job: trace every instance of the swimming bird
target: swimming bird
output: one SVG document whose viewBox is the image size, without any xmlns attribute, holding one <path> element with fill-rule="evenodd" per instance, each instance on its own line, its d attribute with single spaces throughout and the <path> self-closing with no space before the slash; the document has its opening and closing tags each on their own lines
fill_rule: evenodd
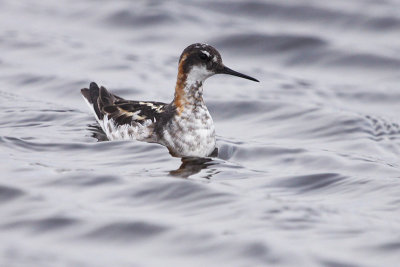
<svg viewBox="0 0 400 267">
<path fill-rule="evenodd" d="M 256 79 L 228 68 L 223 64 L 220 53 L 213 47 L 207 44 L 196 43 L 185 48 L 179 59 L 177 79 L 174 98 L 170 104 L 158 102 L 126 100 L 109 92 L 103 86 L 99 87 L 93 81 L 88 88 L 81 89 L 81 93 L 89 106 L 93 111 L 98 122 L 109 140 L 135 140 L 158 143 L 167 147 L 173 156 L 182 157 L 206 157 L 213 153 L 216 147 L 215 130 L 213 120 L 203 99 L 203 84 L 206 79 L 215 74 L 228 74 L 258 82 L 260 82 Z"/>
</svg>

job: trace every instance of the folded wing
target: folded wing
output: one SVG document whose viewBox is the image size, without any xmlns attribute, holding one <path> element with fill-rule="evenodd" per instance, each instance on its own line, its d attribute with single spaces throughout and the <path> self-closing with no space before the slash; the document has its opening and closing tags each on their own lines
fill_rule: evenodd
<svg viewBox="0 0 400 267">
<path fill-rule="evenodd" d="M 102 86 L 99 88 L 96 83 L 91 82 L 89 89 L 85 88 L 81 90 L 82 94 L 90 107 L 92 108 L 99 123 L 109 138 L 110 139 L 139 139 L 137 140 L 151 139 L 152 132 L 154 129 L 154 125 L 165 110 L 166 104 L 159 102 L 150 102 L 126 100 L 107 91 L 107 89 Z"/>
</svg>

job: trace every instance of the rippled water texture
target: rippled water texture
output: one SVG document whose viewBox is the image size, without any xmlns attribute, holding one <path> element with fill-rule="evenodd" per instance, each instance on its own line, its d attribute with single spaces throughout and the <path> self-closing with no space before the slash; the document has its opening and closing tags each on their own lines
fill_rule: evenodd
<svg viewBox="0 0 400 267">
<path fill-rule="evenodd" d="M 399 266 L 400 253 L 400 4 L 397 0 L 379 1 L 167 1 L 27 1 L 0 0 L 0 168 L 0 266 L 287 266 Z M 208 42 L 220 51 L 227 66 L 260 79 L 261 84 L 222 75 L 210 78 L 205 85 L 205 98 L 216 125 L 219 153 L 217 158 L 188 160 L 171 157 L 163 146 L 138 142 L 107 142 L 78 91 L 94 80 L 127 99 L 172 101 L 178 58 L 184 47 L 195 42 Z"/>
</svg>

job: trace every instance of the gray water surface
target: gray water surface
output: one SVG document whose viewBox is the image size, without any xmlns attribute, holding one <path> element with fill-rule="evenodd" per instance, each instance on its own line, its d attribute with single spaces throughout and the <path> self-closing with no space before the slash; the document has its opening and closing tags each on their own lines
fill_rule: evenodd
<svg viewBox="0 0 400 267">
<path fill-rule="evenodd" d="M 27 1 L 2 0 L 0 6 L 0 266 L 288 266 L 400 266 L 400 2 L 395 0 L 381 1 L 184 1 Z M 196 42 L 207 42 L 219 50 L 227 66 L 260 79 L 260 84 L 222 74 L 212 77 L 205 84 L 205 100 L 214 119 L 218 138 L 219 156 L 211 159 L 184 160 L 173 157 L 161 145 L 136 142 L 107 142 L 80 94 L 80 89 L 95 81 L 124 98 L 168 102 L 172 100 L 179 55 L 186 46 Z"/>
</svg>

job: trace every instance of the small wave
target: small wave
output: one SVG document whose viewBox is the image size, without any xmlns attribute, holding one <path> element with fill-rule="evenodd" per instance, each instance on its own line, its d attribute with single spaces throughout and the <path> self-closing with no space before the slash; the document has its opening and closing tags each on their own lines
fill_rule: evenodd
<svg viewBox="0 0 400 267">
<path fill-rule="evenodd" d="M 314 6 L 301 4 L 287 5 L 289 4 L 271 3 L 250 1 L 233 3 L 228 1 L 224 2 L 220 1 L 221 2 L 209 2 L 208 5 L 211 9 L 224 13 L 229 12 L 254 17 L 272 17 L 283 18 L 293 20 L 299 20 L 303 21 L 308 20 L 321 20 L 325 21 L 330 20 L 343 18 L 343 13 L 338 11 L 336 12 L 332 10 L 321 8 Z"/>
<path fill-rule="evenodd" d="M 119 193 L 116 197 L 126 199 L 128 198 L 135 203 L 162 203 L 167 206 L 173 207 L 173 209 L 178 209 L 180 208 L 187 209 L 189 206 L 198 209 L 204 208 L 230 202 L 233 196 L 227 193 L 215 191 L 203 185 L 184 180 L 174 180 L 176 179 L 165 182 L 160 180 L 147 183 L 146 184 L 124 192 Z"/>
<path fill-rule="evenodd" d="M 279 105 L 277 104 L 271 103 L 271 105 L 267 105 L 260 101 L 248 101 L 242 100 L 244 101 L 228 101 L 230 102 L 222 101 L 211 101 L 207 103 L 208 107 L 213 115 L 213 116 L 217 117 L 222 120 L 237 119 L 243 117 L 247 117 L 256 114 L 262 114 L 268 112 L 275 109 Z M 235 116 L 231 116 L 234 112 Z"/>
<path fill-rule="evenodd" d="M 162 11 L 158 12 L 152 12 L 140 13 L 129 10 L 121 10 L 115 12 L 106 19 L 105 18 L 105 22 L 112 25 L 128 27 L 137 26 L 153 26 L 157 24 L 161 25 L 175 21 L 172 16 Z"/>
<path fill-rule="evenodd" d="M 392 30 L 400 30 L 400 19 L 389 15 L 385 16 L 376 16 L 360 12 L 352 12 L 315 5 L 299 3 L 292 4 L 282 3 L 253 2 L 255 1 L 244 2 L 246 1 L 233 3 L 228 1 L 224 2 L 220 1 L 218 2 L 207 2 L 207 7 L 215 11 L 226 14 L 229 12 L 243 16 L 256 17 L 264 19 L 270 19 L 297 22 L 308 22 L 316 24 L 335 26 L 348 29 L 351 28 L 359 29 L 361 28 L 373 31 Z"/>
<path fill-rule="evenodd" d="M 301 51 L 315 49 L 323 47 L 328 44 L 326 41 L 315 36 L 292 35 L 288 34 L 274 34 L 276 35 L 269 34 L 254 33 L 250 34 L 234 34 L 218 39 L 213 42 L 217 47 L 221 47 L 225 49 L 230 49 L 238 52 L 240 51 L 247 54 L 271 53 L 293 51 Z"/>
<path fill-rule="evenodd" d="M 372 18 L 368 19 L 364 25 L 368 28 L 381 31 L 384 30 L 399 30 L 400 28 L 400 20 L 396 18 L 387 16 L 385 17 L 380 17 Z"/>
<path fill-rule="evenodd" d="M 356 67 L 364 69 L 362 70 L 369 69 L 379 69 L 383 68 L 391 70 L 400 68 L 400 59 L 391 57 L 384 56 L 376 54 L 360 53 L 350 53 L 343 51 L 336 50 L 338 51 L 331 51 L 326 58 L 326 65 L 332 66 L 349 67 Z"/>
<path fill-rule="evenodd" d="M 315 191 L 320 189 L 329 188 L 334 184 L 339 183 L 347 178 L 337 173 L 320 173 L 318 174 L 314 174 L 297 176 L 286 178 L 281 178 L 277 181 L 272 184 L 272 186 L 291 188 L 301 193 L 307 193 L 311 191 Z"/>
<path fill-rule="evenodd" d="M 377 248 L 383 251 L 390 252 L 400 252 L 400 241 L 396 240 L 392 241 L 389 241 L 383 244 L 377 246 Z"/>
<path fill-rule="evenodd" d="M 368 115 L 365 117 L 367 121 L 369 121 L 372 128 L 371 134 L 371 138 L 378 141 L 383 139 L 386 138 L 392 139 L 396 139 L 400 140 L 400 128 L 399 124 L 388 121 L 382 118 L 377 117 Z"/>
<path fill-rule="evenodd" d="M 15 81 L 19 84 L 22 85 L 42 84 L 48 82 L 53 81 L 57 78 L 54 76 L 48 76 L 29 74 L 19 74 L 19 75 L 12 78 Z"/>
<path fill-rule="evenodd" d="M 78 219 L 63 217 L 51 217 L 47 218 L 34 220 L 26 220 L 9 223 L 3 226 L 4 228 L 11 229 L 21 229 L 21 228 L 30 230 L 33 232 L 38 233 L 54 231 L 58 231 L 65 228 L 78 224 L 80 222 Z"/>
<path fill-rule="evenodd" d="M 263 146 L 246 144 L 245 146 L 238 147 L 234 150 L 233 157 L 234 161 L 242 162 L 254 160 L 259 160 L 260 157 L 271 158 L 283 157 L 290 155 L 294 157 L 295 154 L 302 154 L 307 152 L 307 150 L 300 148 L 289 148 L 274 146 Z"/>
<path fill-rule="evenodd" d="M 322 259 L 320 260 L 321 266 L 330 267 L 345 267 L 343 266 L 350 267 L 355 267 L 359 266 L 358 264 L 354 264 L 344 261 L 333 259 Z"/>
<path fill-rule="evenodd" d="M 25 195 L 25 192 L 19 189 L 3 185 L 0 185 L 0 203 L 2 202 L 6 202 L 22 196 Z"/>
<path fill-rule="evenodd" d="M 216 39 L 213 43 L 217 46 L 233 52 L 237 55 L 257 54 L 257 56 L 277 56 L 282 57 L 284 65 L 296 65 L 300 66 L 309 65 L 319 65 L 333 67 L 342 67 L 362 70 L 371 69 L 382 70 L 380 69 L 393 70 L 400 68 L 400 59 L 395 57 L 389 57 L 384 55 L 380 55 L 379 51 L 368 53 L 352 52 L 330 47 L 327 41 L 316 36 L 291 35 L 287 34 L 277 34 L 273 35 L 269 34 L 254 33 L 250 34 L 234 34 Z"/>
<path fill-rule="evenodd" d="M 121 181 L 120 177 L 116 176 L 108 175 L 94 175 L 91 173 L 87 173 L 85 176 L 82 172 L 78 175 L 74 175 L 66 177 L 61 178 L 50 182 L 49 185 L 58 186 L 72 186 L 80 188 L 85 187 L 89 187 L 91 188 L 96 186 L 100 186 L 106 184 L 113 184 L 120 183 Z"/>
<path fill-rule="evenodd" d="M 91 231 L 83 236 L 84 238 L 95 239 L 101 239 L 119 241 L 136 241 L 139 239 L 148 239 L 159 235 L 167 231 L 168 227 L 158 224 L 142 221 L 136 221 L 132 222 L 118 222 L 110 223 L 106 225 L 99 227 L 95 230 Z"/>
<path fill-rule="evenodd" d="M 45 143 L 27 140 L 19 138 L 8 136 L 0 137 L 0 143 L 4 143 L 7 147 L 12 147 L 15 149 L 29 150 L 38 152 L 41 151 L 57 151 L 64 150 L 68 151 L 75 150 L 81 150 L 86 148 L 90 148 L 90 144 L 76 143 Z"/>
</svg>

